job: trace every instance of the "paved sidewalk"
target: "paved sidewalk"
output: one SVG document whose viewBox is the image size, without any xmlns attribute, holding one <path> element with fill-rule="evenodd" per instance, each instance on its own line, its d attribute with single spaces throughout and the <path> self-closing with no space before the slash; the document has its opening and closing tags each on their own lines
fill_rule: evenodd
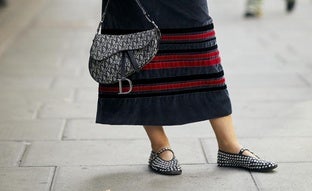
<svg viewBox="0 0 312 191">
<path fill-rule="evenodd" d="M 217 144 L 208 121 L 166 128 L 176 154 L 183 166 L 183 175 L 172 177 L 156 175 L 148 170 L 147 165 L 150 149 L 149 142 L 142 127 L 130 126 L 111 126 L 94 124 L 97 96 L 97 85 L 89 76 L 87 67 L 89 47 L 99 18 L 101 4 L 100 0 L 32 0 L 28 1 L 8 0 L 9 6 L 0 10 L 0 187 L 0 191 L 151 191 L 182 190 L 180 191 L 235 190 L 312 190 L 312 109 L 312 56 L 311 52 L 312 36 L 312 2 L 308 0 L 299 0 L 295 12 L 289 15 L 284 12 L 284 1 L 265 1 L 264 15 L 260 20 L 247 20 L 243 19 L 244 0 L 209 0 L 210 10 L 214 20 L 228 85 L 233 103 L 234 116 L 237 132 L 242 144 L 254 151 L 261 157 L 279 162 L 279 168 L 272 173 L 257 173 L 236 169 L 217 168 L 216 163 Z"/>
</svg>

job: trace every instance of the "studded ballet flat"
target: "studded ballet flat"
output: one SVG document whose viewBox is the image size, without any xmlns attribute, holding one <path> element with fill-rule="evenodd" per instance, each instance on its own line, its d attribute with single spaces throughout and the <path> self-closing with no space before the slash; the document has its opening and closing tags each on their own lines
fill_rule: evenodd
<svg viewBox="0 0 312 191">
<path fill-rule="evenodd" d="M 156 152 L 152 151 L 150 155 L 149 162 L 149 166 L 151 170 L 157 173 L 167 175 L 180 175 L 182 172 L 181 166 L 180 165 L 174 154 L 174 152 L 169 148 L 162 148 L 160 151 Z M 172 152 L 173 156 L 174 157 L 170 160 L 165 160 L 160 157 L 160 154 L 166 151 L 168 151 Z"/>
<path fill-rule="evenodd" d="M 219 167 L 229 167 L 244 168 L 253 171 L 270 171 L 278 167 L 276 163 L 268 161 L 261 159 L 256 155 L 247 149 L 243 148 L 239 151 L 239 153 L 238 154 L 234 154 L 225 152 L 220 150 L 218 152 L 217 163 Z M 243 154 L 244 151 L 248 151 L 254 155 L 255 157 L 248 156 L 244 155 Z"/>
</svg>

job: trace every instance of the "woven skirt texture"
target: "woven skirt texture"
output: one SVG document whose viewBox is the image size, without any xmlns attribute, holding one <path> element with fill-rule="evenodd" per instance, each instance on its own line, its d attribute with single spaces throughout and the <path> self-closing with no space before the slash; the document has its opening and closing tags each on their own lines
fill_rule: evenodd
<svg viewBox="0 0 312 191">
<path fill-rule="evenodd" d="M 142 70 L 129 77 L 133 83 L 133 89 L 130 94 L 118 95 L 118 84 L 108 85 L 99 84 L 99 95 L 96 122 L 104 124 L 125 125 L 178 125 L 221 117 L 231 114 L 231 104 L 225 82 L 224 73 L 222 68 L 212 20 L 210 20 L 206 25 L 198 27 L 176 29 L 161 29 L 162 37 L 158 53 L 151 62 L 144 66 Z M 129 88 L 125 82 L 123 89 L 125 93 Z"/>
</svg>

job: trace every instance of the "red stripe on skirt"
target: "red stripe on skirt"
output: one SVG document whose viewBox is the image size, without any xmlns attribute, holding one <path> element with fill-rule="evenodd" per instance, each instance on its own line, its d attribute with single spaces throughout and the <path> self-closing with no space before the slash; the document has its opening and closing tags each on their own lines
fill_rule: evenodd
<svg viewBox="0 0 312 191">
<path fill-rule="evenodd" d="M 171 84 L 152 85 L 148 85 L 134 86 L 132 92 L 154 91 L 169 90 L 171 90 L 185 88 L 189 88 L 206 86 L 217 85 L 223 85 L 225 82 L 225 78 L 220 78 L 222 79 L 212 80 L 203 80 L 188 82 L 177 83 Z M 100 86 L 99 88 L 99 92 L 107 93 L 112 92 L 110 93 L 118 92 L 120 88 L 116 87 L 108 87 Z M 124 92 L 129 90 L 129 87 L 124 87 L 123 90 Z"/>
<path fill-rule="evenodd" d="M 151 62 L 162 61 L 178 60 L 193 59 L 203 59 L 212 58 L 218 56 L 219 56 L 219 52 L 217 49 L 216 51 L 208 53 L 196 54 L 185 54 L 181 55 L 177 54 L 171 55 L 159 55 L 155 56 Z"/>
<path fill-rule="evenodd" d="M 162 35 L 161 39 L 164 40 L 201 40 L 207 38 L 216 36 L 215 35 L 215 31 L 211 31 L 207 32 L 198 34 L 182 35 Z"/>
<path fill-rule="evenodd" d="M 146 64 L 142 69 L 143 70 L 148 70 L 163 69 L 176 68 L 180 68 L 185 67 L 183 68 L 191 67 L 195 67 L 210 66 L 220 64 L 221 60 L 220 56 L 216 58 L 211 60 L 203 60 L 185 61 L 180 61 L 162 62 L 155 62 Z"/>
</svg>

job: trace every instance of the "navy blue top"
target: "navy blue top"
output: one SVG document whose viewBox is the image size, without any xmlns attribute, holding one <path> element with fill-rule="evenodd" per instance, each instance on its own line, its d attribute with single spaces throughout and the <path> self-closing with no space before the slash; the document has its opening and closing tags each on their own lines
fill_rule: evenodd
<svg viewBox="0 0 312 191">
<path fill-rule="evenodd" d="M 207 0 L 140 0 L 140 1 L 148 13 L 151 17 L 161 29 L 184 28 L 190 28 L 203 26 L 209 24 L 211 19 L 208 13 L 208 9 Z M 103 28 L 108 29 L 138 30 L 143 29 L 147 29 L 151 26 L 146 20 L 137 4 L 136 5 L 135 0 L 110 0 L 107 13 L 103 27 Z M 102 0 L 102 12 L 108 0 Z"/>
</svg>

